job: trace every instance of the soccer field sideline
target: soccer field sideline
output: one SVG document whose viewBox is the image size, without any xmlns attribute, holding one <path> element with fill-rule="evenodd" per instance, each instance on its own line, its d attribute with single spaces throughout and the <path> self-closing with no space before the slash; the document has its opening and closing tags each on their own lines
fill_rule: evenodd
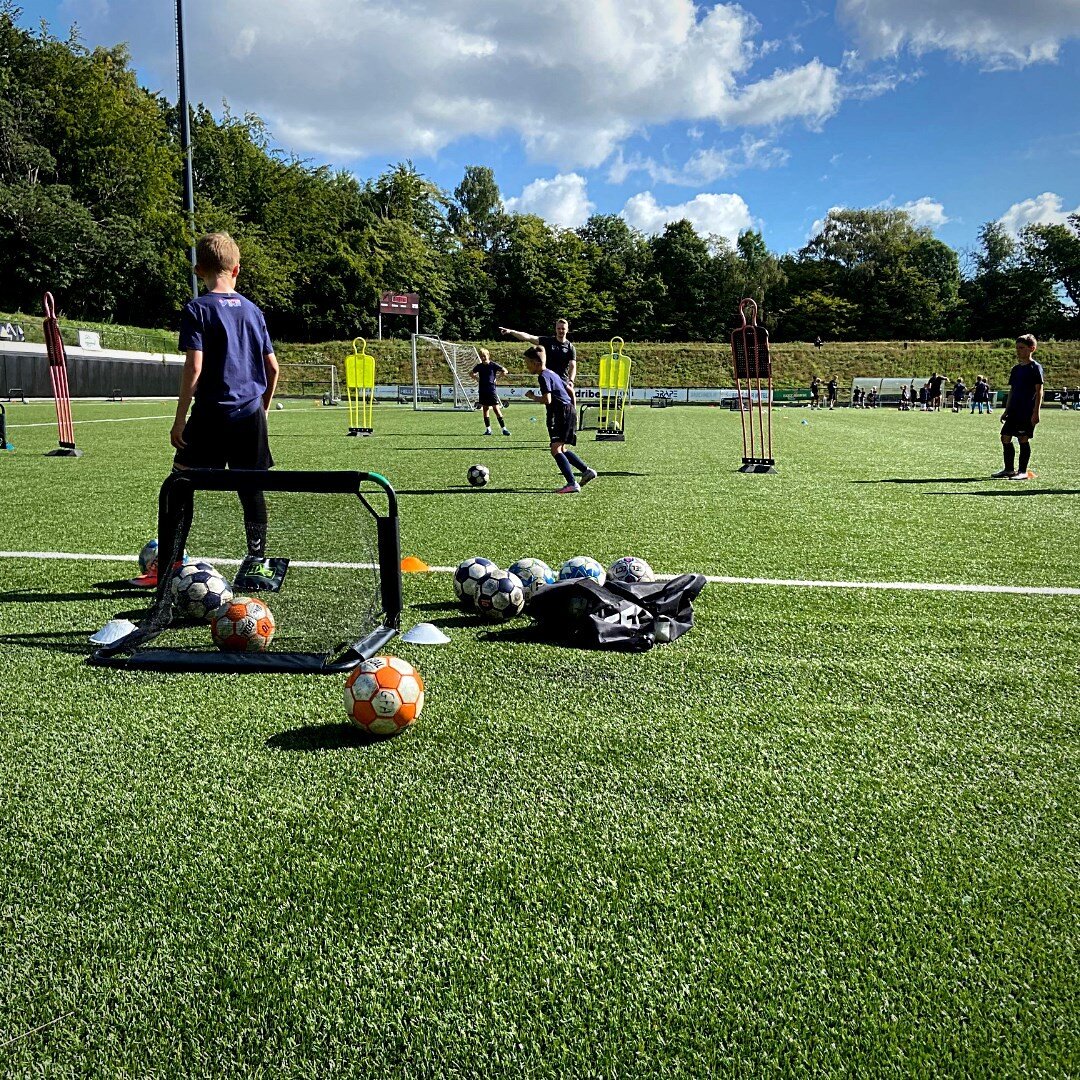
<svg viewBox="0 0 1080 1080">
<path fill-rule="evenodd" d="M 1080 596 L 1080 587 L 1020 586 L 985 584 L 930 582 L 886 582 L 726 576 L 722 575 L 704 575 L 707 582 L 714 584 L 804 588 L 865 589 L 884 591 L 905 591 L 1061 596 Z M 24 559 L 117 562 L 133 562 L 133 555 L 62 552 L 0 551 L 0 559 Z M 378 569 L 378 565 L 366 562 L 344 562 L 292 560 L 290 565 L 302 568 L 364 570 Z M 205 561 L 227 565 L 240 565 L 241 559 L 208 556 Z M 445 566 L 430 566 L 425 573 L 453 574 L 457 567 Z M 659 581 L 673 580 L 679 574 L 656 574 Z"/>
</svg>

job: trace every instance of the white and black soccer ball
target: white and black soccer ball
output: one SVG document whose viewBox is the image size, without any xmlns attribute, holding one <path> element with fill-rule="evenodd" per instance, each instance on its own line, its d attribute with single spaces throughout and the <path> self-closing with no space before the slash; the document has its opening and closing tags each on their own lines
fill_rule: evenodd
<svg viewBox="0 0 1080 1080">
<path fill-rule="evenodd" d="M 594 558 L 587 556 L 576 556 L 566 561 L 561 565 L 558 576 L 559 581 L 569 580 L 578 578 L 591 580 L 600 585 L 604 584 L 607 576 L 604 567 Z"/>
<path fill-rule="evenodd" d="M 651 566 L 643 559 L 633 556 L 625 556 L 616 560 L 607 571 L 607 575 L 611 580 L 625 584 L 633 584 L 643 582 L 654 582 L 656 578 Z"/>
<path fill-rule="evenodd" d="M 138 564 L 142 575 L 156 573 L 158 561 L 158 541 L 156 538 L 148 541 L 138 553 Z M 187 565 L 191 561 L 186 550 L 182 553 L 181 560 L 182 564 Z"/>
<path fill-rule="evenodd" d="M 527 602 L 532 599 L 540 589 L 555 582 L 556 576 L 550 567 L 540 559 L 530 558 L 523 558 L 513 563 L 509 568 L 509 572 L 519 578 L 524 588 Z"/>
<path fill-rule="evenodd" d="M 464 607 L 470 608 L 478 595 L 480 586 L 485 579 L 493 572 L 499 569 L 494 562 L 482 557 L 474 557 L 465 560 L 458 566 L 454 574 L 453 584 L 455 596 Z"/>
<path fill-rule="evenodd" d="M 480 487 L 484 486 L 489 482 L 490 476 L 490 472 L 488 468 L 481 464 L 474 464 L 469 467 L 467 474 L 467 479 L 469 484 L 474 487 Z"/>
<path fill-rule="evenodd" d="M 233 591 L 231 585 L 210 563 L 198 561 L 182 567 L 174 574 L 171 584 L 171 593 L 174 606 L 181 615 L 207 622 L 217 609 L 233 601 Z"/>
<path fill-rule="evenodd" d="M 521 616 L 525 606 L 525 591 L 521 581 L 516 575 L 508 571 L 496 569 L 482 581 L 478 594 L 475 599 L 475 607 L 484 617 L 496 621 L 504 621 Z"/>
</svg>

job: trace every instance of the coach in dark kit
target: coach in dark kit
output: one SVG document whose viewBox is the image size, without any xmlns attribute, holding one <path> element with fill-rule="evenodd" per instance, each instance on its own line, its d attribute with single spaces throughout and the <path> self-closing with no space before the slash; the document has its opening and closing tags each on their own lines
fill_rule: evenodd
<svg viewBox="0 0 1080 1080">
<path fill-rule="evenodd" d="M 537 336 L 504 327 L 499 327 L 500 334 L 544 347 L 546 358 L 546 367 L 560 376 L 570 392 L 572 398 L 576 400 L 574 389 L 577 365 L 575 345 L 568 340 L 569 324 L 565 318 L 560 318 L 555 321 L 554 336 Z"/>
</svg>

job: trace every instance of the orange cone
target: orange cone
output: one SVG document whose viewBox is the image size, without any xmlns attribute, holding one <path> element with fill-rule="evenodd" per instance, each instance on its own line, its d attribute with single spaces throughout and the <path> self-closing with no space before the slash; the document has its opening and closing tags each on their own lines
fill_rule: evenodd
<svg viewBox="0 0 1080 1080">
<path fill-rule="evenodd" d="M 402 559 L 401 566 L 402 571 L 408 573 L 415 573 L 429 571 L 431 566 L 414 556 L 409 556 Z"/>
</svg>

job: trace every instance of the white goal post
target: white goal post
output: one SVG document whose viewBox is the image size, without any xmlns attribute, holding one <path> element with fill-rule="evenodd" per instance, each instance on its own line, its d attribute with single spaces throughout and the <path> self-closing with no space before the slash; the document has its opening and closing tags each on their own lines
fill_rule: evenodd
<svg viewBox="0 0 1080 1080">
<path fill-rule="evenodd" d="M 279 379 L 276 394 L 281 397 L 298 398 L 320 398 L 324 404 L 335 405 L 340 401 L 338 374 L 336 364 L 313 364 L 279 363 Z"/>
<path fill-rule="evenodd" d="M 477 407 L 478 389 L 471 376 L 471 371 L 480 359 L 475 346 L 443 340 L 433 336 L 413 334 L 411 340 L 413 383 L 413 410 L 449 408 L 462 411 L 472 411 Z M 448 375 L 453 397 L 444 399 L 442 389 L 444 371 Z M 426 377 L 435 376 L 435 385 L 421 385 L 420 374 L 422 368 Z"/>
</svg>

